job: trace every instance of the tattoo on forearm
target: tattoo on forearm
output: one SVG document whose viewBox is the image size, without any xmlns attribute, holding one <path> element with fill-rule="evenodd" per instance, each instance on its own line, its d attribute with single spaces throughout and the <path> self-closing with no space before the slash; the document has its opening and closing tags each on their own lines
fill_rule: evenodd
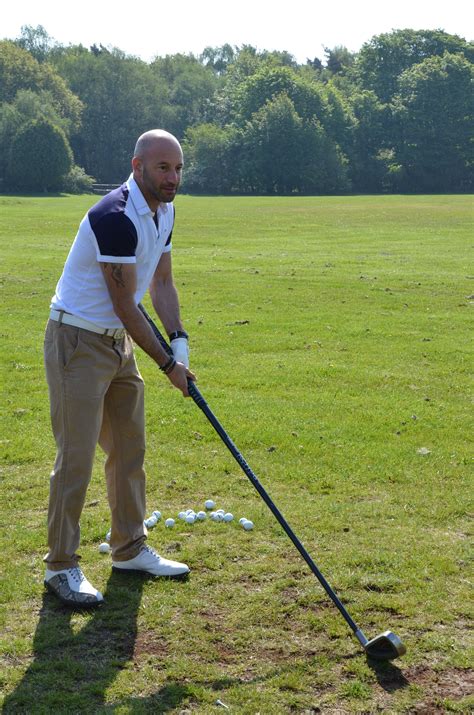
<svg viewBox="0 0 474 715">
<path fill-rule="evenodd" d="M 108 263 L 104 263 L 104 268 L 106 271 L 110 264 L 111 270 L 111 274 L 113 279 L 117 286 L 125 287 L 125 282 L 123 277 L 122 268 L 122 264 Z"/>
</svg>

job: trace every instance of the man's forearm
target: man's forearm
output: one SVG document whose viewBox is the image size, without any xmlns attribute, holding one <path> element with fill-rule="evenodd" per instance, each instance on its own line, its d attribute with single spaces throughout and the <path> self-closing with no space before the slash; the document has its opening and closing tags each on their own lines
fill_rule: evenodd
<svg viewBox="0 0 474 715">
<path fill-rule="evenodd" d="M 160 366 L 165 365 L 169 360 L 169 356 L 161 346 L 154 334 L 150 326 L 137 306 L 133 303 L 127 306 L 122 306 L 117 314 L 131 338 Z"/>
<path fill-rule="evenodd" d="M 159 282 L 158 284 L 149 288 L 153 306 L 168 335 L 177 330 L 183 330 L 183 325 L 180 316 L 180 310 L 178 294 L 173 282 Z"/>
</svg>

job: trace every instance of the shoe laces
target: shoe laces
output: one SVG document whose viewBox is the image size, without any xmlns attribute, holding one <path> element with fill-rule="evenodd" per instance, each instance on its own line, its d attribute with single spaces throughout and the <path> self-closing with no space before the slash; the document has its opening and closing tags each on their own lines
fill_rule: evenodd
<svg viewBox="0 0 474 715">
<path fill-rule="evenodd" d="M 147 545 L 143 545 L 141 549 L 141 551 L 145 551 L 149 553 L 158 558 L 160 558 L 158 553 L 151 547 Z"/>
<path fill-rule="evenodd" d="M 68 569 L 68 572 L 74 580 L 78 583 L 80 583 L 85 580 L 85 577 L 82 571 L 79 567 L 76 567 Z"/>
</svg>

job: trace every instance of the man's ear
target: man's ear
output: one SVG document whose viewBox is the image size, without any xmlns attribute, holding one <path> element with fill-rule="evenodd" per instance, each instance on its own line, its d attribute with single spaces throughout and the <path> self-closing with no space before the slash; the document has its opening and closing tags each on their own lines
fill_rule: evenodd
<svg viewBox="0 0 474 715">
<path fill-rule="evenodd" d="M 142 162 L 141 158 L 137 157 L 133 157 L 132 160 L 132 168 L 134 173 L 136 173 L 141 176 L 142 172 Z"/>
</svg>

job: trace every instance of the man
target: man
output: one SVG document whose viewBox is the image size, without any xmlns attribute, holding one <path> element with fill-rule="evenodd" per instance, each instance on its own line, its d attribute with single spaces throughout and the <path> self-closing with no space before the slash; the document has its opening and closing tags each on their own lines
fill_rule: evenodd
<svg viewBox="0 0 474 715">
<path fill-rule="evenodd" d="M 57 453 L 50 484 L 45 585 L 66 604 L 80 608 L 101 604 L 103 597 L 87 580 L 78 565 L 80 533 L 79 521 L 91 475 L 96 444 L 100 444 L 107 456 L 105 467 L 108 498 L 111 512 L 112 569 L 120 572 L 140 571 L 156 576 L 181 577 L 190 572 L 187 565 L 162 558 L 145 544 L 145 476 L 143 465 L 145 451 L 143 385 L 133 354 L 132 339 L 155 361 L 173 385 L 188 397 L 187 380 L 196 378 L 188 368 L 187 336 L 180 318 L 178 295 L 173 280 L 171 258 L 171 239 L 174 221 L 174 199 L 180 182 L 183 166 L 183 154 L 177 138 L 162 130 L 151 130 L 138 139 L 132 161 L 132 174 L 127 182 L 101 199 L 86 215 L 81 223 L 53 297 L 45 337 L 45 364 L 50 396 L 52 426 L 57 446 Z M 169 358 L 137 306 L 148 288 L 155 310 L 170 338 L 174 358 Z"/>
</svg>

